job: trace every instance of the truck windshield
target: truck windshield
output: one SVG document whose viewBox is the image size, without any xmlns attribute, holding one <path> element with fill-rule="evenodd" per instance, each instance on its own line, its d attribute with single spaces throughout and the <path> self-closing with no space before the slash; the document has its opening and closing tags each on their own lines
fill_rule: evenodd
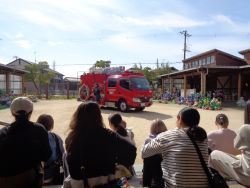
<svg viewBox="0 0 250 188">
<path fill-rule="evenodd" d="M 150 87 L 149 83 L 146 78 L 142 77 L 132 77 L 134 78 L 130 78 L 131 82 L 132 89 L 143 90 L 149 90 L 150 88 Z"/>
</svg>

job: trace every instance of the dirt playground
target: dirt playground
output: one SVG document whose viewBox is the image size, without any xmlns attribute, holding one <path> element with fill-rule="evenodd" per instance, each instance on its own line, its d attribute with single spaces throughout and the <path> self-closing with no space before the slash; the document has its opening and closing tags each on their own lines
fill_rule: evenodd
<svg viewBox="0 0 250 188">
<path fill-rule="evenodd" d="M 127 128 L 132 128 L 135 135 L 135 139 L 136 143 L 138 149 L 137 154 L 136 164 L 142 164 L 142 161 L 140 155 L 141 148 L 147 136 L 149 135 L 150 125 L 153 120 L 158 118 L 164 121 L 168 129 L 174 129 L 176 124 L 176 116 L 179 110 L 184 107 L 183 105 L 171 104 L 154 103 L 151 107 L 147 108 L 142 112 L 137 112 L 131 111 L 127 113 L 121 113 L 124 119 L 127 123 Z M 73 113 L 76 109 L 80 102 L 73 100 L 40 100 L 34 104 L 34 110 L 31 119 L 32 121 L 36 121 L 37 117 L 41 114 L 46 113 L 52 115 L 55 121 L 54 132 L 58 133 L 64 140 L 67 135 L 68 126 Z M 225 113 L 229 118 L 229 127 L 234 130 L 237 131 L 240 126 L 243 122 L 243 109 L 224 108 L 219 111 L 215 111 L 205 110 L 199 109 L 201 117 L 200 126 L 204 128 L 208 132 L 212 130 L 216 129 L 214 123 L 216 115 L 220 113 Z M 13 118 L 11 114 L 9 109 L 0 110 L 0 121 L 8 122 L 9 123 L 13 121 Z M 108 116 L 110 113 L 119 112 L 118 110 L 114 109 L 102 109 L 102 113 L 105 125 L 109 128 L 108 121 Z"/>
</svg>

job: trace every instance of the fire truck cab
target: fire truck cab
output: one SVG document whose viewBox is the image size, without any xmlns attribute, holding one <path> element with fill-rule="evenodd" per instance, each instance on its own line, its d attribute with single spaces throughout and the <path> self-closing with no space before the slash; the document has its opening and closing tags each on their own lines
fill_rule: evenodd
<svg viewBox="0 0 250 188">
<path fill-rule="evenodd" d="M 153 94 L 151 89 L 149 83 L 143 74 L 130 71 L 126 71 L 116 74 L 92 73 L 85 74 L 81 76 L 81 86 L 79 91 L 81 100 L 96 100 L 93 91 L 93 87 L 97 82 L 101 89 L 101 96 L 100 105 L 106 107 L 114 107 L 119 108 L 120 111 L 125 112 L 131 108 L 135 108 L 136 111 L 140 111 L 144 110 L 144 108 L 152 105 L 152 98 Z"/>
</svg>

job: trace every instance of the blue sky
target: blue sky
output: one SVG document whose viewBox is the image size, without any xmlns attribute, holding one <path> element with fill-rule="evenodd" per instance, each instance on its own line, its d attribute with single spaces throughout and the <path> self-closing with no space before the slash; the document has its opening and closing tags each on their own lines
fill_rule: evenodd
<svg viewBox="0 0 250 188">
<path fill-rule="evenodd" d="M 148 66 L 154 68 L 158 57 L 160 63 L 169 62 L 169 65 L 181 69 L 183 54 L 183 36 L 179 32 L 185 30 L 193 36 L 188 38 L 188 50 L 187 57 L 216 48 L 240 57 L 239 51 L 250 48 L 250 0 L 237 1 L 233 0 L 21 0 L 0 0 L 0 63 L 6 64 L 12 61 L 14 55 L 30 61 L 47 61 L 51 66 L 55 60 L 56 70 L 67 76 L 77 76 L 82 71 L 87 71 L 98 59 L 111 60 L 113 66 L 123 65 L 129 68 L 135 63 L 141 63 L 143 67 Z"/>
</svg>

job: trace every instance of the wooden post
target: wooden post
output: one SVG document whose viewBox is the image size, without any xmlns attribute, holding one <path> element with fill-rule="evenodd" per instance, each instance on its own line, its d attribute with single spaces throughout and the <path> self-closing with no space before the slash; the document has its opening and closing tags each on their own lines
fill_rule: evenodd
<svg viewBox="0 0 250 188">
<path fill-rule="evenodd" d="M 69 81 L 67 81 L 67 99 L 69 99 Z"/>
<path fill-rule="evenodd" d="M 205 72 L 203 76 L 205 77 L 203 78 L 204 84 L 203 88 L 204 90 L 204 94 L 206 94 L 206 78 L 207 74 Z"/>
<path fill-rule="evenodd" d="M 205 93 L 205 82 L 204 84 L 205 78 L 204 80 L 205 75 L 203 71 L 201 71 L 201 76 L 200 74 L 201 78 L 200 82 L 201 88 L 201 92 L 200 90 L 201 95 L 204 95 Z"/>
<path fill-rule="evenodd" d="M 169 92 L 172 93 L 173 91 L 172 92 L 173 84 L 173 78 L 169 78 Z"/>
<path fill-rule="evenodd" d="M 188 76 L 184 75 L 184 89 L 183 87 L 184 91 L 184 96 L 186 99 L 187 89 L 187 77 Z"/>
<path fill-rule="evenodd" d="M 22 85 L 21 91 L 22 95 L 26 95 L 26 92 L 24 88 L 25 87 L 24 84 L 24 75 L 21 76 L 22 82 L 21 86 Z"/>
<path fill-rule="evenodd" d="M 45 90 L 46 94 L 46 100 L 48 100 L 49 96 L 49 85 L 50 84 L 46 83 L 46 90 L 45 88 L 46 92 Z"/>
<path fill-rule="evenodd" d="M 238 101 L 240 99 L 241 95 L 241 83 L 242 79 L 240 71 L 238 74 L 238 93 L 237 91 L 238 97 Z"/>
</svg>

